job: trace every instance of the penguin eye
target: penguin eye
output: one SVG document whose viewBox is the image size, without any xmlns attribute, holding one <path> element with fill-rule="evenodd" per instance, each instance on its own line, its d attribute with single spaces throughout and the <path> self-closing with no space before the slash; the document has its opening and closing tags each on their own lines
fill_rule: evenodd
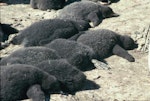
<svg viewBox="0 0 150 101">
<path fill-rule="evenodd" d="M 114 43 L 115 41 L 115 39 L 111 39 L 111 42 Z"/>
</svg>

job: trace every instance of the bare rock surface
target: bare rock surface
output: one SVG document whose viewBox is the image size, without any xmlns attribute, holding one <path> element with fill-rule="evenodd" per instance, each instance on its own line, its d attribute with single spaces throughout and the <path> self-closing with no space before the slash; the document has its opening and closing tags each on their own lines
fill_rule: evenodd
<svg viewBox="0 0 150 101">
<path fill-rule="evenodd" d="M 51 97 L 51 101 L 134 101 L 150 101 L 150 76 L 148 76 L 148 53 L 140 50 L 131 50 L 133 51 L 129 51 L 135 58 L 135 62 L 131 63 L 124 59 L 117 56 L 112 56 L 106 59 L 107 63 L 108 61 L 108 65 L 111 69 L 106 70 L 100 69 L 96 69 L 89 71 L 84 72 L 86 75 L 88 79 L 93 81 L 101 87 L 99 89 L 91 90 L 85 90 L 77 92 L 75 95 L 68 95 L 52 94 Z M 121 15 L 119 17 L 106 19 L 98 26 L 96 28 L 92 28 L 89 30 L 93 30 L 103 28 L 112 30 L 121 34 L 131 35 L 135 33 L 136 31 L 141 32 L 141 30 L 150 25 L 150 1 L 148 0 L 120 0 L 118 3 L 114 3 L 110 5 L 113 9 L 116 12 Z M 9 5 L 4 5 L 0 6 L 1 15 L 1 21 L 2 23 L 6 23 L 13 24 L 11 25 L 21 31 L 23 29 L 30 25 L 34 22 L 45 19 L 52 19 L 56 17 L 57 15 L 57 11 L 53 10 L 49 11 L 43 11 L 36 9 L 32 9 L 29 4 L 7 4 Z M 1 50 L 0 53 L 1 57 L 7 56 L 8 55 L 15 50 L 19 49 L 22 46 L 17 46 L 11 45 L 5 49 Z"/>
</svg>

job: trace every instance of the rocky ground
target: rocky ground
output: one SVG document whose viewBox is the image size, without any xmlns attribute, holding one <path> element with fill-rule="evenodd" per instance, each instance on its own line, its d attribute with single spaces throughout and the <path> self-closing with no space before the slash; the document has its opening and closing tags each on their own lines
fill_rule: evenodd
<svg viewBox="0 0 150 101">
<path fill-rule="evenodd" d="M 93 90 L 85 90 L 77 92 L 75 95 L 65 95 L 55 94 L 51 95 L 51 101 L 134 101 L 150 101 L 150 76 L 148 76 L 148 57 L 147 48 L 146 46 L 146 50 L 141 51 L 140 49 L 136 49 L 131 51 L 129 51 L 135 58 L 135 62 L 131 63 L 124 59 L 117 56 L 112 56 L 106 59 L 110 68 L 112 68 L 110 70 L 96 69 L 89 71 L 84 72 L 89 80 L 93 81 L 94 82 L 98 85 L 99 85 L 99 89 L 92 85 L 85 84 L 92 87 L 90 88 Z M 136 36 L 135 32 L 140 32 L 138 33 L 142 36 L 143 32 L 146 33 L 150 33 L 148 27 L 149 29 L 150 23 L 150 1 L 148 0 L 121 0 L 117 3 L 114 3 L 110 5 L 113 9 L 113 10 L 119 14 L 120 14 L 120 16 L 116 18 L 111 18 L 103 20 L 103 21 L 100 25 L 95 28 L 91 28 L 90 30 L 93 30 L 103 28 L 112 30 L 121 34 L 126 34 L 132 36 L 136 39 L 135 34 Z M 19 4 L 15 3 L 17 4 L 5 5 L 0 6 L 1 16 L 1 22 L 4 23 L 8 23 L 19 30 L 21 30 L 25 28 L 34 22 L 45 19 L 51 19 L 56 17 L 57 15 L 57 11 L 53 10 L 49 11 L 43 11 L 32 9 L 29 4 Z M 21 47 L 19 46 L 10 45 L 9 47 L 0 51 L 1 57 L 8 55 L 15 50 Z M 140 39 L 145 41 L 145 40 L 150 37 L 141 37 Z M 142 31 L 147 28 L 146 32 Z M 138 41 L 139 43 L 142 41 Z"/>
</svg>

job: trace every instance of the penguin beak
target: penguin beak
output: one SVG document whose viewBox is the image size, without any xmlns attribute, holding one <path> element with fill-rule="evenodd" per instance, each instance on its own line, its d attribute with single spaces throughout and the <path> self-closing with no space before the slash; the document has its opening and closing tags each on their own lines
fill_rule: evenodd
<svg viewBox="0 0 150 101">
<path fill-rule="evenodd" d="M 135 42 L 134 48 L 138 48 L 138 44 L 136 43 Z"/>
<path fill-rule="evenodd" d="M 116 17 L 120 16 L 120 15 L 116 13 L 112 13 L 111 16 L 112 17 Z"/>
<path fill-rule="evenodd" d="M 107 18 L 116 17 L 121 16 L 118 14 L 113 12 L 107 16 L 103 15 L 103 18 Z"/>
</svg>

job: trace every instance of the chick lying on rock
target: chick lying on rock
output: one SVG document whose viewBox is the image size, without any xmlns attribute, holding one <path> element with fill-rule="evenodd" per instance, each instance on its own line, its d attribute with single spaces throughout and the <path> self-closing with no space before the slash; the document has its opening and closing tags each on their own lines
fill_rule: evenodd
<svg viewBox="0 0 150 101">
<path fill-rule="evenodd" d="M 59 59 L 60 57 L 56 52 L 55 50 L 44 47 L 40 47 L 36 46 L 38 47 L 30 47 L 24 48 L 17 50 L 9 55 L 9 56 L 2 58 L 1 62 L 0 63 L 2 65 L 19 64 L 17 63 L 22 64 L 34 65 L 42 61 L 50 59 Z"/>
<path fill-rule="evenodd" d="M 112 31 L 104 29 L 99 29 L 101 30 L 97 30 L 85 31 L 81 33 L 80 34 L 77 38 L 76 36 L 77 42 L 79 42 L 88 46 L 92 48 L 99 57 L 101 59 L 103 59 L 113 54 L 116 55 L 117 55 L 126 59 L 131 62 L 134 62 L 135 60 L 133 56 L 129 54 L 126 50 L 131 50 L 138 47 L 138 46 L 131 37 L 130 37 L 126 35 L 120 35 Z"/>
<path fill-rule="evenodd" d="M 36 67 L 37 67 L 46 72 L 50 74 L 51 75 L 55 76 L 58 80 L 60 84 L 61 91 L 68 93 L 73 93 L 79 90 L 81 90 L 86 80 L 86 76 L 79 70 L 74 66 L 73 66 L 70 64 L 69 63 L 67 60 L 63 59 L 59 59 L 55 60 L 46 60 L 41 62 L 36 65 Z"/>
<path fill-rule="evenodd" d="M 82 20 L 90 22 L 92 22 L 94 26 L 95 26 L 99 25 L 102 21 L 103 19 L 111 17 L 118 17 L 119 15 L 115 13 L 114 12 L 110 7 L 102 5 L 89 1 L 78 1 L 80 2 L 75 2 L 65 7 L 58 12 L 58 18 L 65 19 L 78 20 Z"/>
<path fill-rule="evenodd" d="M 20 64 L 13 64 L 15 65 L 4 66 L 0 66 L 1 73 L 0 74 L 0 79 L 1 83 L 0 92 L 1 90 L 0 95 L 1 101 L 16 101 L 25 99 L 29 98 L 33 100 L 34 101 L 45 101 L 46 96 L 45 95 L 55 92 L 60 90 L 59 82 L 57 80 L 54 76 L 50 75 L 47 73 L 35 67 L 30 65 Z"/>
<path fill-rule="evenodd" d="M 63 58 L 67 59 L 68 62 L 73 65 L 77 67 L 78 69 L 83 70 L 88 70 L 93 69 L 94 66 L 93 65 L 91 61 L 91 59 L 96 58 L 96 56 L 93 50 L 93 49 L 88 46 L 82 44 L 75 41 L 64 39 L 57 39 L 53 41 L 46 45 L 44 46 L 50 48 L 50 49 L 54 49 L 59 55 L 62 59 Z"/>
<path fill-rule="evenodd" d="M 69 38 L 74 35 L 78 33 L 79 31 L 83 31 L 87 30 L 90 26 L 88 22 L 84 21 L 75 21 L 59 19 L 47 19 L 49 20 L 45 20 L 37 22 L 36 22 L 23 30 L 23 31 L 20 32 L 19 35 L 18 35 L 12 39 L 11 43 L 16 45 L 20 45 L 21 44 L 26 47 L 33 46 L 38 46 L 46 44 L 50 42 L 55 39 L 60 38 Z"/>
<path fill-rule="evenodd" d="M 30 0 L 30 4 L 32 8 L 36 9 L 45 10 L 51 9 L 55 9 L 55 10 L 63 8 L 64 4 L 65 4 L 65 0 Z"/>
<path fill-rule="evenodd" d="M 7 41 L 10 34 L 18 33 L 18 30 L 10 26 L 12 25 L 8 24 L 4 24 L 0 23 L 0 50 L 3 49 L 9 45 L 10 44 L 4 43 L 3 44 L 1 43 Z"/>
</svg>

